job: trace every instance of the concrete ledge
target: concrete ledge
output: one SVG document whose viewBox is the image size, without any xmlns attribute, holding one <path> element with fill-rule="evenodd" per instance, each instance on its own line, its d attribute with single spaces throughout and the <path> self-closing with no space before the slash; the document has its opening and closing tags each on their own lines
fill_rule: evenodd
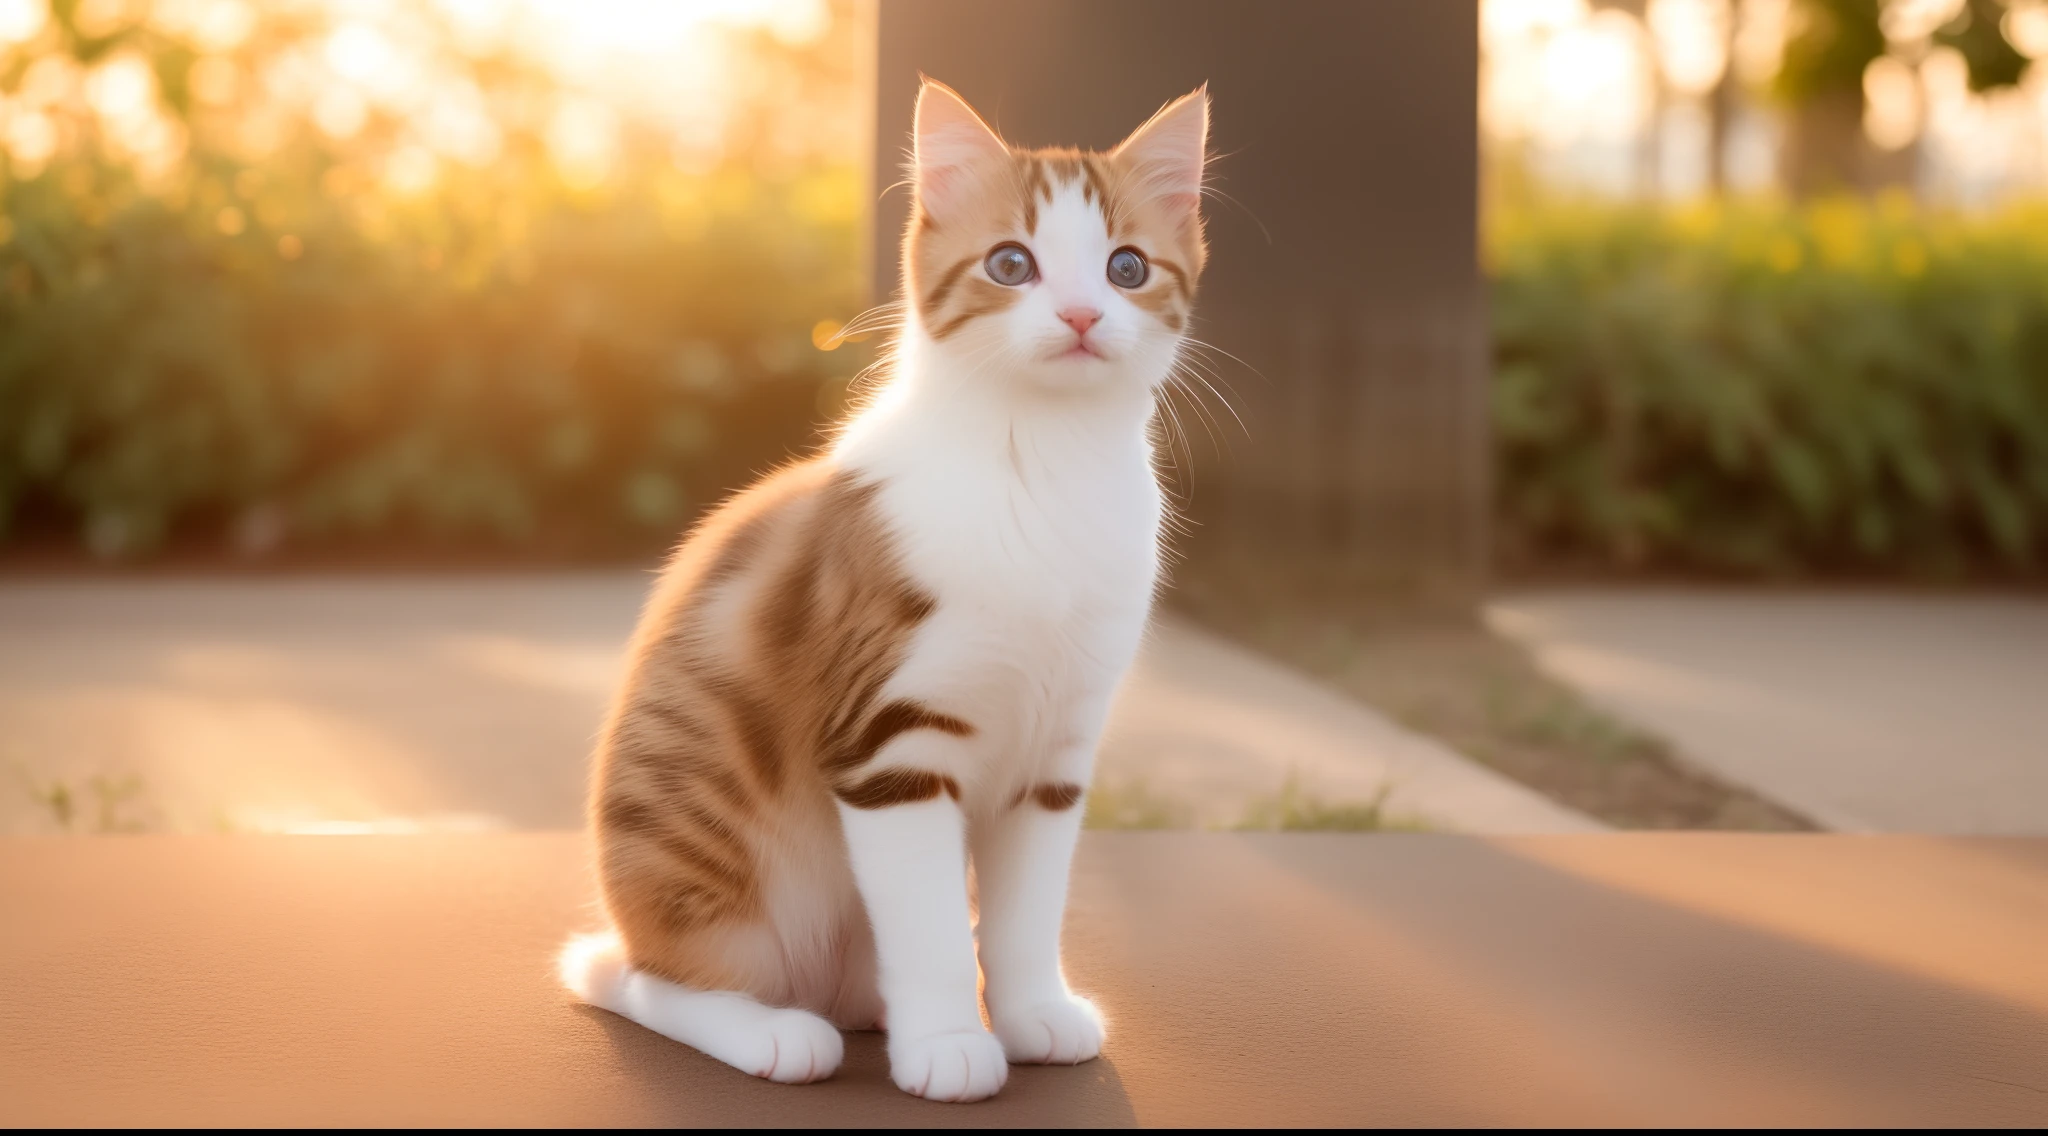
<svg viewBox="0 0 2048 1136">
<path fill-rule="evenodd" d="M 611 1016 L 574 1005 L 551 981 L 550 958 L 567 929 L 588 923 L 590 887 L 578 834 L 381 837 L 154 837 L 0 842 L 0 1124 L 873 1124 L 2048 1124 L 2048 840 L 1640 834 L 1509 838 L 1093 832 L 1084 840 L 1067 943 L 1073 982 L 1100 999 L 1113 1025 L 1105 1059 L 1074 1069 L 1018 1069 L 1006 1094 L 982 1106 L 925 1105 L 887 1085 L 878 1036 L 856 1035 L 847 1068 L 833 1082 L 797 1089 L 759 1083 Z"/>
</svg>

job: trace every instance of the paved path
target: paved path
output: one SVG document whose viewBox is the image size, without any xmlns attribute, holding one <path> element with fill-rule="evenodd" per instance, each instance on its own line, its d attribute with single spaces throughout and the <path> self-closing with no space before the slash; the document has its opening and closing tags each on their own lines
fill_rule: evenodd
<svg viewBox="0 0 2048 1136">
<path fill-rule="evenodd" d="M 596 918 L 582 835 L 533 833 L 344 840 L 265 837 L 0 842 L 0 1126 L 834 1127 L 1706 1128 L 2042 1127 L 2048 1120 L 2048 840 L 1653 833 L 1518 837 L 1092 832 L 1081 840 L 1064 939 L 1063 972 L 1110 1021 L 1102 1059 L 1073 1067 L 1015 1066 L 1001 1095 L 974 1106 L 918 1102 L 889 1084 L 880 1034 L 849 1033 L 840 1073 L 810 1087 L 770 1085 L 567 996 L 550 964 L 566 933 Z"/>
<path fill-rule="evenodd" d="M 1488 609 L 1493 626 L 1532 647 L 1542 665 L 1612 711 L 1665 735 L 1694 759 L 1827 825 L 1849 831 L 2048 834 L 2048 598 L 1699 590 L 1572 590 L 1506 596 Z"/>
<path fill-rule="evenodd" d="M 153 578 L 122 580 L 0 580 L 0 833 L 54 828 L 53 788 L 62 787 L 82 828 L 132 825 L 178 831 L 382 831 L 562 828 L 580 824 L 586 758 L 647 581 L 640 573 Z M 1388 813 L 1453 831 L 1576 832 L 1597 826 L 1323 688 L 1190 627 L 1163 625 L 1122 697 L 1102 762 L 1103 782 L 1166 798 L 1203 826 L 1235 822 L 1251 798 L 1276 792 L 1290 773 L 1325 802 L 1369 800 L 1386 786 Z"/>
</svg>

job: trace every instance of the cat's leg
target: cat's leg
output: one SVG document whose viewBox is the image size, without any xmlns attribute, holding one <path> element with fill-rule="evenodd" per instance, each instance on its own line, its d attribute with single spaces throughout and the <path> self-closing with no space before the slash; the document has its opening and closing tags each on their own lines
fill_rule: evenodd
<svg viewBox="0 0 2048 1136">
<path fill-rule="evenodd" d="M 843 1040 L 838 1030 L 823 1018 L 806 1010 L 770 1007 L 742 993 L 693 990 L 632 968 L 615 933 L 573 938 L 559 958 L 561 980 L 584 1001 L 617 1014 L 755 1076 L 782 1083 L 803 1083 L 827 1078 L 838 1070 L 843 1054 Z"/>
<path fill-rule="evenodd" d="M 977 973 L 967 896 L 964 818 L 949 779 L 922 770 L 883 767 L 864 770 L 861 781 L 840 793 L 840 811 L 850 859 L 874 932 L 880 994 L 884 1006 L 892 1080 L 904 1091 L 938 1101 L 973 1101 L 994 1095 L 1007 1080 L 1007 1065 L 1002 1045 L 983 1027 L 979 1007 Z"/>
<path fill-rule="evenodd" d="M 1068 989 L 1060 962 L 1060 938 L 1073 853 L 1081 830 L 1085 789 L 1093 764 L 1094 735 L 1092 731 L 1085 746 L 1078 746 L 1053 765 L 1051 779 L 1027 785 L 1005 809 L 976 822 L 973 845 L 979 904 L 979 955 L 986 979 L 986 999 L 992 1025 L 1010 1061 L 1021 1063 L 1076 1064 L 1099 1056 L 1105 1034 L 1101 1016 L 1091 1003 Z"/>
</svg>

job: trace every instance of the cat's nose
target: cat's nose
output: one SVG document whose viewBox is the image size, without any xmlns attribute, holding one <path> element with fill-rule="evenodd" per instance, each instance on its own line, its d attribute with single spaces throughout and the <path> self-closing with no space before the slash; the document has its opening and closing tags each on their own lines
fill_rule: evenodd
<svg viewBox="0 0 2048 1136">
<path fill-rule="evenodd" d="M 1079 307 L 1062 310 L 1057 313 L 1059 318 L 1079 335 L 1084 335 L 1102 318 L 1102 314 L 1098 309 Z"/>
</svg>

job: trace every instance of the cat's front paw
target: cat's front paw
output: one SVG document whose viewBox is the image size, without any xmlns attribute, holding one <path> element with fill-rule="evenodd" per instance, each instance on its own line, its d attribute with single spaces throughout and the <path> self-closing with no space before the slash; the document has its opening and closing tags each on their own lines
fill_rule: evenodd
<svg viewBox="0 0 2048 1136">
<path fill-rule="evenodd" d="M 1100 1013 L 1085 999 L 1069 994 L 1064 998 L 992 1015 L 996 1034 L 1000 1039 L 1009 1061 L 1022 1064 L 1077 1064 L 1097 1058 L 1105 1037 Z"/>
<path fill-rule="evenodd" d="M 1007 1082 L 1007 1065 L 1002 1044 L 988 1032 L 977 1030 L 935 1035 L 902 1042 L 892 1039 L 889 1048 L 892 1080 L 904 1091 L 933 1101 L 972 1102 L 992 1096 Z"/>
<path fill-rule="evenodd" d="M 780 1010 L 769 1017 L 756 1043 L 758 1051 L 750 1062 L 736 1063 L 754 1075 L 778 1083 L 801 1084 L 829 1078 L 838 1070 L 843 1058 L 843 1038 L 837 1029 L 818 1016 L 799 1010 Z"/>
</svg>

